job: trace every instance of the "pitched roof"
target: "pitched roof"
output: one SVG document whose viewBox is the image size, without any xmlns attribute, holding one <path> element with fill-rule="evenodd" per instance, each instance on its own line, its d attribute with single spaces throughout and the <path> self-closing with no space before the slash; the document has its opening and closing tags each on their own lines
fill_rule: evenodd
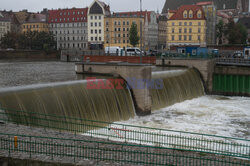
<svg viewBox="0 0 250 166">
<path fill-rule="evenodd" d="M 205 19 L 205 15 L 202 7 L 197 5 L 185 5 L 181 6 L 181 7 L 177 9 L 177 11 L 173 16 L 168 19 L 170 20 L 201 20 Z M 188 11 L 192 10 L 193 12 L 193 17 L 191 18 L 189 18 L 188 14 L 186 19 L 185 17 L 184 19 L 183 13 L 185 10 Z M 199 11 L 201 11 L 201 18 L 198 18 L 197 13 Z"/>
<path fill-rule="evenodd" d="M 195 4 L 199 2 L 206 2 L 209 0 L 166 0 L 164 7 L 162 11 L 162 13 L 167 13 L 168 9 L 172 9 L 170 10 L 176 9 L 180 6 L 184 4 L 186 5 L 190 5 Z M 237 8 L 237 4 L 238 0 L 210 0 L 214 2 L 215 6 L 217 6 L 217 9 L 223 9 L 224 3 L 226 8 L 227 9 L 235 9 Z"/>
<path fill-rule="evenodd" d="M 50 10 L 49 11 L 48 23 L 62 23 L 79 22 L 87 22 L 87 16 L 88 8 L 74 8 L 70 9 L 66 9 Z"/>
<path fill-rule="evenodd" d="M 21 11 L 19 12 L 15 12 L 15 15 L 17 19 L 20 24 L 24 23 L 27 18 L 29 17 L 30 13 L 29 13 L 26 11 Z"/>
<path fill-rule="evenodd" d="M 11 22 L 11 17 L 8 15 L 4 13 L 0 12 L 0 21 L 3 22 Z"/>
<path fill-rule="evenodd" d="M 238 21 L 238 23 L 240 23 L 246 27 L 248 29 L 250 29 L 250 17 L 242 17 L 244 18 L 240 18 Z"/>
<path fill-rule="evenodd" d="M 113 15 L 118 16 L 128 16 L 141 17 L 142 16 L 146 21 L 146 16 L 147 18 L 149 23 L 151 21 L 151 17 L 150 16 L 152 11 L 141 11 L 143 12 L 137 11 L 132 11 L 130 12 L 119 12 L 113 13 Z"/>
<path fill-rule="evenodd" d="M 27 16 L 27 19 L 23 22 L 26 23 L 46 23 L 47 22 L 46 15 L 44 14 L 36 13 L 32 13 L 34 14 L 30 14 L 28 18 Z"/>
</svg>

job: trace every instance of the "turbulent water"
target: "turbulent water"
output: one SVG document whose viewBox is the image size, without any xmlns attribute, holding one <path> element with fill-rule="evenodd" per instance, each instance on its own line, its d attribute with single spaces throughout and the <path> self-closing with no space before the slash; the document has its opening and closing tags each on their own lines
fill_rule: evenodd
<svg viewBox="0 0 250 166">
<path fill-rule="evenodd" d="M 187 100 L 183 102 L 174 104 L 174 105 L 167 107 L 154 111 L 152 115 L 144 117 L 138 117 L 132 118 L 128 121 L 122 122 L 126 124 L 144 126 L 148 127 L 161 128 L 182 131 L 193 132 L 216 135 L 221 135 L 231 137 L 237 137 L 241 138 L 250 139 L 250 98 L 246 97 L 234 97 L 212 96 L 208 96 L 206 95 L 201 97 L 195 98 L 191 100 Z"/>
<path fill-rule="evenodd" d="M 134 108 L 132 98 L 129 91 L 125 89 L 121 90 L 91 90 L 86 88 L 86 81 L 71 81 L 79 79 L 74 71 L 74 64 L 55 62 L 6 62 L 0 64 L 0 103 L 5 107 L 13 109 L 50 114 L 69 116 L 80 118 L 107 121 L 122 121 L 128 124 L 177 130 L 229 136 L 246 138 L 250 139 L 250 109 L 250 98 L 213 96 L 204 96 L 204 89 L 198 73 L 194 69 L 189 70 L 159 71 L 153 73 L 153 79 L 162 79 L 164 84 L 163 89 L 156 90 L 152 90 L 153 110 L 152 115 L 141 117 L 134 116 Z M 8 88 L 14 86 L 20 87 Z M 30 84 L 37 84 L 31 86 Z"/>
</svg>

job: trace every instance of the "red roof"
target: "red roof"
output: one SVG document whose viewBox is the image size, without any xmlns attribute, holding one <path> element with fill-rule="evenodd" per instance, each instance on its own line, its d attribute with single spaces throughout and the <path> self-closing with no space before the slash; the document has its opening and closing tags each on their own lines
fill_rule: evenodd
<svg viewBox="0 0 250 166">
<path fill-rule="evenodd" d="M 87 16 L 88 8 L 73 8 L 71 9 L 63 9 L 53 10 L 49 10 L 49 14 L 48 23 L 62 23 L 79 22 L 87 22 Z"/>
<path fill-rule="evenodd" d="M 176 10 L 178 11 L 168 20 L 201 20 L 205 19 L 205 15 L 204 11 L 202 7 L 197 5 L 184 5 L 180 7 Z M 187 13 L 187 18 L 184 18 L 183 13 L 186 9 L 186 11 L 192 10 L 193 12 L 193 17 L 191 18 L 190 19 Z M 198 18 L 197 13 L 200 9 L 201 13 L 201 18 Z"/>
<path fill-rule="evenodd" d="M 135 11 L 131 12 L 119 12 L 112 14 L 115 16 L 133 16 L 140 17 L 142 15 L 144 18 L 145 20 L 147 15 L 148 22 L 152 21 L 151 20 L 151 16 L 150 18 L 151 12 L 152 11 L 141 11 L 143 12 L 138 11 Z"/>
<path fill-rule="evenodd" d="M 195 4 L 201 6 L 208 5 L 212 5 L 214 3 L 212 1 L 209 1 L 205 2 L 198 2 Z"/>
</svg>

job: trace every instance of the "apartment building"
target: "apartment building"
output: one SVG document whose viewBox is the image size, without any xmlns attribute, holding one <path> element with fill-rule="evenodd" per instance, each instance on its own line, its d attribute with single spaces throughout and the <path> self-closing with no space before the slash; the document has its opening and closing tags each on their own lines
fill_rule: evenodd
<svg viewBox="0 0 250 166">
<path fill-rule="evenodd" d="M 22 33 L 37 31 L 38 32 L 49 32 L 49 28 L 46 16 L 45 14 L 35 13 L 33 13 L 29 15 L 23 23 L 21 27 L 22 27 Z"/>
<path fill-rule="evenodd" d="M 88 40 L 89 48 L 92 49 L 103 49 L 104 45 L 104 23 L 105 17 L 106 17 L 111 15 L 110 11 L 110 7 L 103 2 L 102 2 L 98 0 L 94 0 L 90 6 L 89 5 L 88 16 Z"/>
<path fill-rule="evenodd" d="M 87 16 L 88 8 L 73 8 L 71 9 L 67 9 L 49 10 L 48 13 L 48 20 L 50 32 L 52 32 L 54 35 L 57 42 L 57 49 L 76 49 L 80 50 L 87 49 L 88 47 L 88 35 Z"/>
<path fill-rule="evenodd" d="M 168 47 L 174 45 L 178 46 L 185 45 L 187 45 L 206 46 L 206 20 L 204 11 L 202 7 L 197 5 L 183 5 L 176 10 L 169 19 L 167 23 L 167 45 Z"/>
<path fill-rule="evenodd" d="M 135 23 L 137 26 L 138 35 L 140 38 L 141 31 L 139 30 L 142 29 L 142 37 L 144 34 L 144 18 L 135 16 L 119 15 L 113 14 L 115 15 L 113 15 L 109 17 L 105 17 L 105 27 L 104 25 L 105 33 L 104 38 L 105 42 L 104 47 L 109 47 L 114 46 L 122 48 L 131 47 L 129 39 L 129 34 L 132 23 Z M 141 40 L 139 40 L 139 44 L 136 46 L 139 47 L 141 46 Z M 141 28 L 140 27 L 141 22 L 143 27 Z M 143 39 L 142 41 L 142 45 L 144 43 Z"/>
<path fill-rule="evenodd" d="M 11 31 L 11 19 L 0 12 L 0 41 L 1 39 L 4 35 L 10 31 Z"/>
</svg>

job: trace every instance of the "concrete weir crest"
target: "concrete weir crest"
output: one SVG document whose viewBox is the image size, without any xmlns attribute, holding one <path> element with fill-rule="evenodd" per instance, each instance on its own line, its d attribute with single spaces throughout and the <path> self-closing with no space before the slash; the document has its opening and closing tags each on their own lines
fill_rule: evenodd
<svg viewBox="0 0 250 166">
<path fill-rule="evenodd" d="M 134 100 L 134 103 L 137 115 L 142 116 L 146 115 L 151 114 L 151 110 L 152 104 L 151 94 L 150 90 L 147 86 L 146 82 L 144 82 L 144 88 L 138 88 L 134 87 L 128 79 L 132 78 L 136 78 L 138 80 L 151 80 L 152 74 L 152 69 L 150 65 L 146 65 L 122 63 L 77 63 L 75 69 L 78 74 L 84 73 L 93 74 L 107 74 L 121 77 L 127 82 L 131 89 L 132 96 Z"/>
</svg>

